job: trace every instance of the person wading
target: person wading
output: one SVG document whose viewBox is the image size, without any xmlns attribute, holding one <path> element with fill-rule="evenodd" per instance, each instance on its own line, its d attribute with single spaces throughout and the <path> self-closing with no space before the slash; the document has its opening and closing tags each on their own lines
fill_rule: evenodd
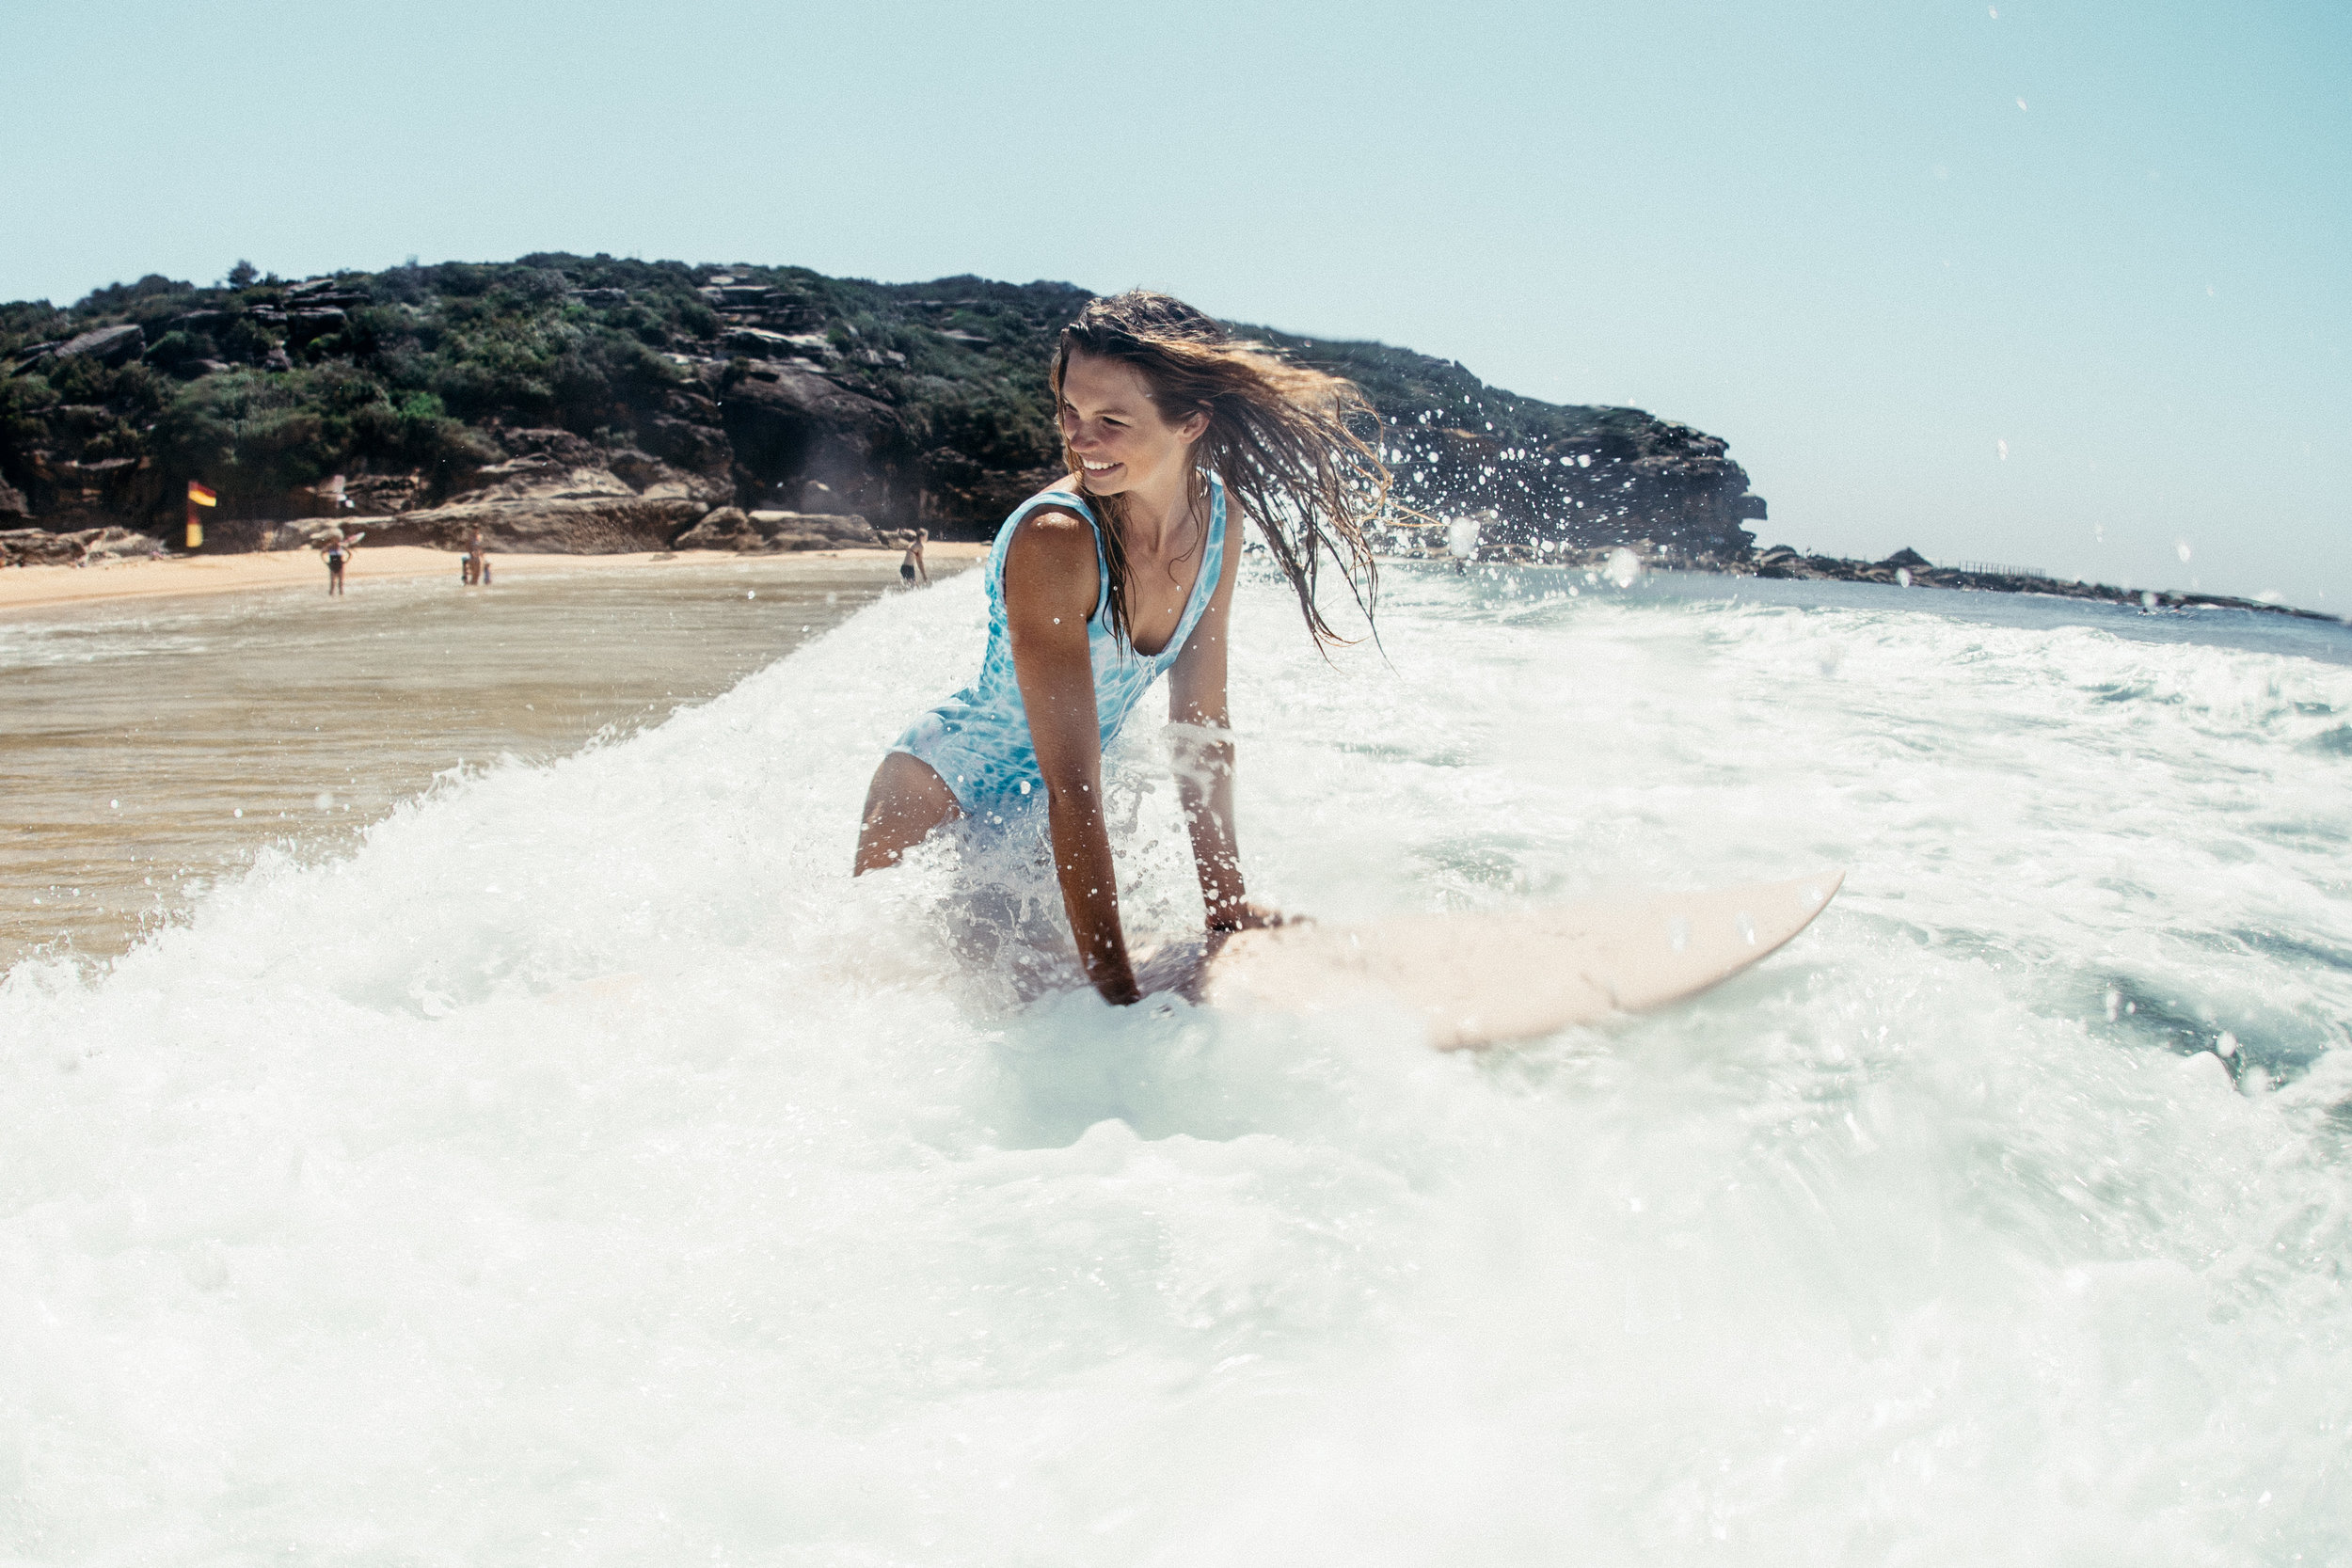
<svg viewBox="0 0 2352 1568">
<path fill-rule="evenodd" d="M 354 548 L 353 543 L 346 540 L 339 530 L 328 534 L 321 547 L 329 573 L 328 594 L 341 596 L 344 592 L 345 570 Z"/>
<path fill-rule="evenodd" d="M 1201 312 L 1162 293 L 1136 291 L 1090 302 L 1061 336 L 1049 373 L 1069 469 L 1068 482 L 1029 498 L 1002 525 L 985 569 L 991 627 L 978 680 L 918 719 L 882 759 L 866 798 L 854 867 L 857 875 L 891 866 L 936 829 L 962 816 L 999 820 L 1041 791 L 1064 907 L 1089 979 L 1113 1004 L 1139 997 L 1120 919 L 1115 866 L 1102 804 L 1102 752 L 1159 675 L 1167 673 L 1176 776 L 1211 932 L 1278 924 L 1280 917 L 1247 899 L 1234 830 L 1234 752 L 1228 714 L 1228 633 L 1241 553 L 1240 522 L 1253 524 L 1295 594 L 1310 635 L 1321 644 L 1338 641 L 1314 600 L 1318 563 L 1327 552 L 1368 616 L 1376 596 L 1376 573 L 1364 528 L 1386 509 L 1391 478 L 1367 438 L 1378 421 L 1356 387 L 1233 339 Z"/>
</svg>

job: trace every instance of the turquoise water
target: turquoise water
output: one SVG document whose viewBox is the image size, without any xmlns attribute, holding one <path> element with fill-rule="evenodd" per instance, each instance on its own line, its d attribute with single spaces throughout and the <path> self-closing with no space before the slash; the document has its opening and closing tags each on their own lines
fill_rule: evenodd
<svg viewBox="0 0 2352 1568">
<path fill-rule="evenodd" d="M 1310 1022 L 1023 995 L 1057 964 L 1051 898 L 1023 841 L 936 845 L 892 875 L 847 878 L 857 804 L 881 745 L 978 657 L 978 581 L 879 601 L 711 700 L 571 755 L 469 769 L 400 804 L 346 847 L 267 856 L 110 965 L 20 961 L 0 983 L 0 1094 L 12 1110 L 0 1203 L 0 1542 L 29 1561 L 311 1562 L 2205 1564 L 2331 1561 L 2352 1536 L 2352 673 L 2343 627 L 1847 586 L 1396 571 L 1379 649 L 1316 657 L 1275 584 L 1245 579 L 1234 658 L 1243 852 L 1258 896 L 1332 919 L 1851 869 L 1839 901 L 1789 950 L 1690 1006 L 1486 1057 L 1432 1054 L 1379 1007 Z M 1130 930 L 1179 935 L 1199 914 L 1157 735 L 1146 724 L 1107 763 Z"/>
</svg>

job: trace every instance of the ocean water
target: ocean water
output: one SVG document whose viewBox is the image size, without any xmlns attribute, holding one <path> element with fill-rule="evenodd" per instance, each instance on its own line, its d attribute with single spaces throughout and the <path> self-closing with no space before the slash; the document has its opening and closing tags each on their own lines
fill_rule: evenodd
<svg viewBox="0 0 2352 1568">
<path fill-rule="evenodd" d="M 1319 659 L 1275 584 L 1244 581 L 1234 657 L 1243 849 L 1256 895 L 1330 919 L 1851 869 L 1845 893 L 1804 937 L 1753 973 L 1669 1013 L 1485 1055 L 1430 1053 L 1376 1006 L 1315 1021 L 1222 1015 L 1167 999 L 1116 1012 L 1077 990 L 1023 831 L 930 847 L 891 875 L 847 878 L 857 804 L 882 745 L 977 659 L 983 608 L 976 577 L 875 604 L 707 703 L 567 756 L 450 776 L 342 845 L 264 857 L 114 961 L 21 960 L 0 983 L 0 1548 L 22 1563 L 589 1564 L 2218 1564 L 2344 1561 L 2352 1530 L 2352 635 L 2342 627 L 1846 586 L 1393 571 L 1381 642 Z M 1107 765 L 1132 936 L 1179 936 L 1199 914 L 1158 737 L 1143 725 Z"/>
</svg>

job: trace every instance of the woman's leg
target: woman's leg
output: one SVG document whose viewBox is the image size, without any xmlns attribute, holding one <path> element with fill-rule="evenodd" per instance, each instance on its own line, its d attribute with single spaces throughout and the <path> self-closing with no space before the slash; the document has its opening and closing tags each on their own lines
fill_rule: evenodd
<svg viewBox="0 0 2352 1568">
<path fill-rule="evenodd" d="M 932 768 L 907 752 L 886 752 L 872 780 L 865 806 L 852 875 L 896 866 L 906 850 L 922 842 L 935 828 L 962 815 L 954 796 Z"/>
</svg>

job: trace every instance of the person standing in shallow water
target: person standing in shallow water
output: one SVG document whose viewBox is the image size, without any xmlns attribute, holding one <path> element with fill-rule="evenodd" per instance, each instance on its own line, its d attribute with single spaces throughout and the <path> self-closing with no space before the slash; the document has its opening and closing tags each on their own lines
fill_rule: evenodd
<svg viewBox="0 0 2352 1568">
<path fill-rule="evenodd" d="M 323 548 L 323 554 L 329 572 L 328 593 L 330 596 L 342 595 L 344 592 L 344 573 L 353 548 L 339 530 L 328 534 Z"/>
<path fill-rule="evenodd" d="M 904 554 L 900 570 L 902 585 L 913 586 L 920 574 L 921 585 L 930 586 L 927 568 L 924 562 L 923 546 L 928 537 L 928 530 L 918 529 Z"/>
<path fill-rule="evenodd" d="M 1228 713 L 1228 640 L 1245 523 L 1253 525 L 1295 590 L 1310 635 L 1321 644 L 1339 641 L 1314 601 L 1317 566 L 1327 552 L 1369 616 L 1377 581 L 1365 527 L 1386 510 L 1391 477 L 1369 440 L 1378 421 L 1356 387 L 1233 339 L 1201 312 L 1164 294 L 1139 290 L 1090 302 L 1062 334 L 1049 372 L 1069 478 L 1019 505 L 1001 528 L 985 569 L 991 627 L 978 680 L 919 718 L 882 759 L 866 797 L 853 872 L 888 868 L 938 828 L 966 815 L 998 821 L 1041 792 L 1064 906 L 1087 976 L 1107 1001 L 1126 1005 L 1139 996 L 1120 918 L 1116 870 L 1102 806 L 1102 753 L 1159 674 L 1167 673 L 1175 774 L 1212 933 L 1279 924 L 1280 916 L 1247 898 L 1233 824 L 1234 752 Z"/>
</svg>

